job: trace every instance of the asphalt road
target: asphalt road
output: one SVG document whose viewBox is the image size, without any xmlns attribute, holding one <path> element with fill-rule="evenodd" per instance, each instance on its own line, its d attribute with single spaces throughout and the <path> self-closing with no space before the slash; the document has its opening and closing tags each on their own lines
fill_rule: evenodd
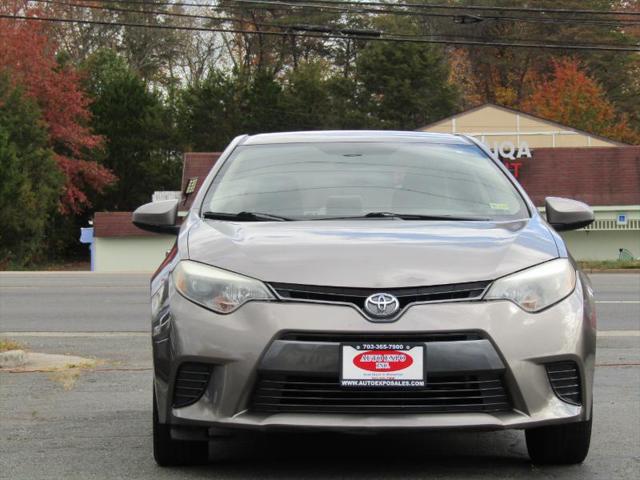
<svg viewBox="0 0 640 480">
<path fill-rule="evenodd" d="M 640 471 L 640 305 L 640 274 L 592 275 L 598 299 L 599 303 L 599 326 L 604 334 L 599 338 L 594 399 L 594 428 L 591 453 L 584 465 L 567 467 L 536 467 L 529 462 L 522 431 L 461 433 L 457 432 L 374 436 L 326 435 L 260 436 L 246 440 L 228 461 L 201 467 L 161 469 L 151 459 L 151 368 L 147 321 L 146 277 L 141 275 L 99 275 L 66 273 L 20 274 L 0 274 L 0 332 L 14 332 L 12 336 L 32 351 L 75 354 L 100 360 L 97 368 L 83 372 L 67 390 L 60 378 L 50 373 L 0 373 L 0 478 L 25 480 L 52 479 L 162 479 L 167 478 L 208 479 L 265 478 L 368 478 L 490 479 L 494 478 L 637 479 Z"/>
</svg>

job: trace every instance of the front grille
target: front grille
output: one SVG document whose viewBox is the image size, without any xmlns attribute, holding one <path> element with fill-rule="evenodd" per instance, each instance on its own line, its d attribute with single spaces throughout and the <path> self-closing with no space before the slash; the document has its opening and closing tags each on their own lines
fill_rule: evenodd
<svg viewBox="0 0 640 480">
<path fill-rule="evenodd" d="M 175 381 L 174 387 L 173 406 L 178 408 L 190 405 L 198 401 L 206 389 L 212 372 L 212 366 L 207 364 L 190 362 L 180 365 Z"/>
<path fill-rule="evenodd" d="M 350 333 L 338 332 L 340 333 L 322 332 L 286 332 L 279 337 L 280 340 L 317 342 L 344 343 L 358 342 L 364 339 L 368 342 L 416 342 L 420 343 L 480 340 L 484 338 L 480 333 L 472 332 L 421 333 L 417 332 L 407 333 L 368 333 L 364 332 Z"/>
<path fill-rule="evenodd" d="M 547 364 L 546 367 L 550 383 L 556 395 L 562 400 L 571 404 L 578 405 L 582 405 L 581 388 L 581 383 L 579 371 L 575 362 L 571 361 L 558 362 Z"/>
<path fill-rule="evenodd" d="M 401 414 L 481 412 L 492 412 L 507 411 L 512 408 L 500 374 L 484 374 L 480 375 L 434 376 L 428 379 L 426 388 L 406 390 L 390 388 L 380 389 L 342 389 L 337 377 L 324 377 L 304 375 L 264 375 L 259 377 L 252 398 L 251 410 L 255 412 L 276 413 L 328 413 L 381 414 L 388 413 Z"/>
<path fill-rule="evenodd" d="M 397 296 L 401 310 L 408 305 L 420 302 L 455 301 L 479 299 L 489 284 L 489 281 L 419 287 L 395 288 L 361 288 L 306 285 L 279 283 L 270 283 L 271 286 L 282 299 L 292 300 L 349 303 L 356 306 L 363 312 L 365 300 L 371 295 L 382 292 Z"/>
</svg>

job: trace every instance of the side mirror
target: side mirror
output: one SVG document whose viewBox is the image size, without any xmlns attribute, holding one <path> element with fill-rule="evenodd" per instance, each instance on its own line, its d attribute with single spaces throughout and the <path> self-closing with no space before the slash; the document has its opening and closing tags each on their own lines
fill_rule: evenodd
<svg viewBox="0 0 640 480">
<path fill-rule="evenodd" d="M 594 220 L 594 214 L 592 208 L 587 204 L 574 200 L 556 197 L 547 197 L 545 200 L 546 217 L 549 224 L 557 231 L 563 231 L 579 229 L 591 224 Z"/>
<path fill-rule="evenodd" d="M 139 228 L 156 233 L 172 234 L 177 235 L 181 227 L 176 225 L 178 206 L 178 200 L 167 200 L 157 202 L 147 203 L 137 208 L 132 215 L 132 223 Z"/>
</svg>

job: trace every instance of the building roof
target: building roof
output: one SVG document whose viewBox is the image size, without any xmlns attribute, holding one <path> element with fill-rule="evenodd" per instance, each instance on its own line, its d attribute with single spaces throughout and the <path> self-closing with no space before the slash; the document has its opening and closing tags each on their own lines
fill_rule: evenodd
<svg viewBox="0 0 640 480">
<path fill-rule="evenodd" d="M 453 135 L 446 133 L 437 133 L 416 131 L 366 130 L 318 131 L 290 132 L 259 134 L 245 137 L 241 143 L 243 145 L 257 145 L 287 143 L 330 142 L 374 142 L 379 141 L 412 142 L 444 143 L 449 144 L 469 144 L 468 140 L 463 137 Z"/>
<path fill-rule="evenodd" d="M 204 152 L 200 153 L 185 153 L 183 162 L 183 172 L 181 190 L 183 194 L 183 200 L 179 206 L 180 210 L 188 210 L 195 195 L 209 172 L 221 154 L 218 152 Z M 94 237 L 149 237 L 157 235 L 157 234 L 140 229 L 131 223 L 132 212 L 96 212 L 94 216 Z M 185 191 L 190 181 L 192 181 L 194 190 L 191 194 L 185 195 Z"/>
<path fill-rule="evenodd" d="M 576 199 L 594 206 L 621 205 L 640 205 L 640 146 L 623 147 L 538 148 L 533 151 L 533 158 L 521 159 L 519 181 L 537 206 L 543 206 L 545 196 L 556 196 Z"/>
<path fill-rule="evenodd" d="M 478 134 L 477 129 L 482 127 L 474 126 L 473 131 L 464 131 L 465 127 L 459 125 L 460 121 L 465 117 L 474 115 L 489 109 L 496 110 L 514 116 L 519 116 L 522 123 L 528 125 L 523 125 L 522 132 L 526 132 L 527 128 L 533 128 L 542 124 L 554 130 L 574 133 L 586 137 L 599 141 L 600 146 L 625 146 L 626 144 L 598 135 L 582 130 L 561 124 L 557 122 L 532 114 L 508 107 L 498 105 L 491 103 L 484 103 L 484 104 L 462 111 L 456 114 L 439 120 L 418 129 L 419 131 L 423 131 L 436 129 L 444 124 L 450 123 L 455 133 Z M 497 125 L 486 125 L 488 131 L 490 135 Z M 520 124 L 520 120 L 516 123 Z"/>
<path fill-rule="evenodd" d="M 156 234 L 140 229 L 132 224 L 132 212 L 95 212 L 94 219 L 94 237 L 137 237 L 154 236 Z"/>
<path fill-rule="evenodd" d="M 183 171 L 181 187 L 183 198 L 179 208 L 184 211 L 189 209 L 197 191 L 200 189 L 204 180 L 215 163 L 220 156 L 222 152 L 190 152 L 184 154 L 183 161 Z"/>
</svg>

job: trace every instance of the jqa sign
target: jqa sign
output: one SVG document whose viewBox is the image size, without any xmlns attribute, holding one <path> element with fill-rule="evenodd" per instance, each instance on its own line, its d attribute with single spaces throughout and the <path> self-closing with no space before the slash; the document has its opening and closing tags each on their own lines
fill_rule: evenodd
<svg viewBox="0 0 640 480">
<path fill-rule="evenodd" d="M 516 178 L 519 178 L 523 158 L 532 158 L 531 150 L 527 142 L 523 141 L 519 141 L 517 145 L 510 141 L 505 141 L 501 142 L 494 142 L 493 146 L 487 145 L 495 156 L 500 159 Z"/>
</svg>

